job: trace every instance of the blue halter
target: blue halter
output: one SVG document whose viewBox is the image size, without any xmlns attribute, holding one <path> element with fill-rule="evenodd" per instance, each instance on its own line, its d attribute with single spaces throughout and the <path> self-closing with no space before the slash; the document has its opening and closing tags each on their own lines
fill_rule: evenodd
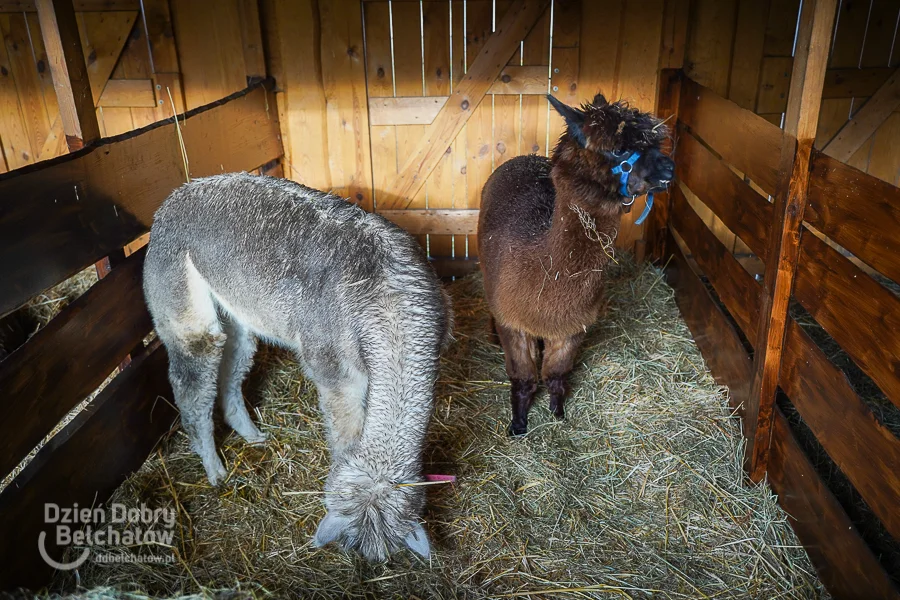
<svg viewBox="0 0 900 600">
<path fill-rule="evenodd" d="M 612 169 L 612 173 L 620 176 L 620 185 L 619 192 L 623 197 L 627 197 L 631 196 L 631 200 L 628 204 L 623 203 L 624 206 L 631 206 L 634 202 L 635 196 L 629 194 L 627 187 L 628 181 L 634 165 L 641 158 L 641 152 L 635 151 L 626 159 Z M 653 205 L 653 192 L 647 194 L 647 199 L 644 210 L 637 220 L 633 221 L 637 225 L 641 225 L 645 221 L 651 210 Z"/>
</svg>

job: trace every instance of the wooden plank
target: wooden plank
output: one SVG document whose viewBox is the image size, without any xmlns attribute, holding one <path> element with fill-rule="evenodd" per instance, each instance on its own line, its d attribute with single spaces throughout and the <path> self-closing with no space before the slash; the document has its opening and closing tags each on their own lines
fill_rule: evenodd
<svg viewBox="0 0 900 600">
<path fill-rule="evenodd" d="M 873 380 L 893 403 L 900 406 L 900 377 L 897 372 L 896 358 L 900 355 L 900 337 L 884 333 L 900 331 L 900 298 L 869 277 L 847 259 L 816 236 L 804 234 L 800 246 L 800 263 L 794 284 L 794 296 L 829 334 Z"/>
<path fill-rule="evenodd" d="M 682 182 L 708 206 L 723 222 L 728 228 L 742 239 L 754 253 L 764 259 L 766 255 L 768 234 L 773 221 L 773 205 L 756 192 L 689 133 L 685 131 L 679 137 L 676 171 L 677 179 Z"/>
<path fill-rule="evenodd" d="M 141 0 L 74 0 L 73 3 L 75 11 L 81 12 L 104 11 L 104 12 L 113 11 L 139 10 L 141 7 Z M 37 12 L 36 0 L 2 0 L 0 3 L 0 13 L 33 12 Z"/>
<path fill-rule="evenodd" d="M 4 156 L 6 169 L 13 169 L 32 163 L 36 158 L 36 154 L 40 149 L 33 152 L 25 127 L 20 100 L 20 96 L 5 43 L 0 43 L 0 142 Z M 0 15 L 0 23 L 4 28 L 8 27 L 9 15 Z"/>
<path fill-rule="evenodd" d="M 900 104 L 900 69 L 897 69 L 850 120 L 842 127 L 836 135 L 823 149 L 826 154 L 844 162 L 848 161 Z"/>
<path fill-rule="evenodd" d="M 69 411 L 98 387 L 120 362 L 151 330 L 152 324 L 144 303 L 141 282 L 144 251 L 128 258 L 30 338 L 25 344 L 0 364 L 0 386 L 4 391 L 4 401 L 0 406 L 0 473 L 7 474 L 44 438 Z M 85 365 L 85 357 L 90 357 L 89 363 Z"/>
<path fill-rule="evenodd" d="M 709 88 L 722 97 L 727 95 L 735 32 L 738 0 L 696 0 L 692 2 L 691 25 L 688 35 L 685 63 L 688 76 L 702 85 Z"/>
<path fill-rule="evenodd" d="M 88 73 L 93 101 L 96 104 L 106 83 L 110 77 L 128 40 L 138 14 L 136 11 L 118 11 L 114 12 L 92 12 L 78 14 L 79 30 Z"/>
<path fill-rule="evenodd" d="M 686 49 L 690 12 L 690 0 L 667 0 L 665 7 L 665 13 L 659 65 L 660 69 L 670 68 L 675 69 L 683 68 Z"/>
<path fill-rule="evenodd" d="M 786 108 L 794 61 L 792 57 L 767 57 L 762 60 L 757 101 L 755 113 L 776 113 L 783 112 Z"/>
<path fill-rule="evenodd" d="M 29 138 L 33 156 L 37 156 L 45 143 L 51 124 L 44 102 L 43 89 L 30 38 L 30 32 L 24 13 L 22 14 L 12 14 L 0 19 L 0 34 L 5 42 L 14 79 L 19 96 L 25 130 Z"/>
<path fill-rule="evenodd" d="M 259 8 L 257 0 L 238 0 L 238 9 L 240 17 L 241 33 L 241 39 L 243 48 L 245 72 L 248 79 L 264 78 L 267 74 L 266 70 L 261 32 Z"/>
<path fill-rule="evenodd" d="M 422 21 L 421 6 L 414 3 L 391 4 L 391 14 L 393 30 L 392 48 L 394 76 L 394 88 L 398 96 L 421 96 L 425 94 L 425 82 L 423 77 L 422 46 Z M 388 178 L 387 189 L 396 181 L 398 171 L 411 156 L 426 130 L 426 125 L 417 126 L 395 127 L 397 154 L 396 170 L 392 177 Z M 427 191 L 424 184 L 412 197 L 408 207 L 420 209 L 427 208 Z M 380 204 L 382 208 L 397 200 L 385 190 Z M 421 236 L 419 241 L 423 248 L 427 248 L 427 237 Z"/>
<path fill-rule="evenodd" d="M 103 503 L 126 478 L 141 465 L 163 435 L 170 430 L 176 415 L 166 372 L 167 359 L 164 348 L 160 347 L 146 355 L 138 358 L 106 387 L 74 420 L 48 442 L 28 465 L 0 495 L 0 530 L 5 539 L 30 540 L 28 544 L 6 544 L 0 551 L 0 558 L 6 566 L 0 575 L 0 588 L 9 589 L 22 585 L 37 588 L 47 583 L 52 570 L 39 555 L 37 540 L 39 532 L 48 530 L 44 520 L 44 504 L 51 503 L 71 507 L 74 503 L 87 507 Z M 52 534 L 45 545 L 48 554 L 59 561 L 64 549 L 56 545 Z"/>
<path fill-rule="evenodd" d="M 35 295 L 136 238 L 148 229 L 155 211 L 169 192 L 185 181 L 184 167 L 174 124 L 166 121 L 98 144 L 90 149 L 0 177 L 0 237 L 5 241 L 0 252 L 0 280 L 5 281 L 0 292 L 0 317 Z M 191 177 L 251 169 L 281 156 L 276 113 L 268 110 L 267 90 L 260 84 L 215 104 L 185 114 L 186 124 L 181 130 L 189 159 Z"/>
<path fill-rule="evenodd" d="M 392 50 L 390 27 L 391 14 L 388 2 L 365 3 L 364 10 L 366 42 L 367 91 L 369 98 L 390 96 L 394 97 Z M 372 106 L 371 100 L 369 106 L 371 154 L 376 209 L 380 209 L 384 198 L 383 191 L 396 174 L 397 168 L 396 128 L 392 125 L 379 126 L 383 114 Z M 426 102 L 434 102 L 430 99 Z"/>
<path fill-rule="evenodd" d="M 677 122 L 678 105 L 681 95 L 680 88 L 683 75 L 678 69 L 664 69 L 660 72 L 658 88 L 658 98 L 656 108 L 657 116 L 671 124 L 671 134 L 669 143 L 663 145 L 662 150 L 671 155 L 677 146 L 678 130 L 676 126 Z M 645 255 L 652 260 L 661 261 L 666 255 L 666 231 L 668 226 L 670 207 L 670 192 L 657 194 L 654 209 L 650 214 L 645 229 L 645 238 L 646 242 Z"/>
<path fill-rule="evenodd" d="M 401 205 L 407 206 L 424 183 L 427 176 L 433 169 L 474 111 L 521 41 L 536 22 L 547 4 L 546 0 L 517 0 L 504 17 L 495 34 L 490 37 L 479 55 L 444 107 L 426 131 L 397 176 L 388 189 L 388 195 L 394 198 L 386 208 L 395 208 Z"/>
<path fill-rule="evenodd" d="M 590 100 L 597 92 L 603 92 L 611 101 L 619 98 L 617 87 L 617 73 L 622 43 L 620 38 L 621 34 L 622 16 L 625 4 L 624 0 L 606 0 L 602 2 L 583 1 L 580 21 L 582 30 L 579 47 L 580 51 L 578 79 L 582 88 L 582 100 Z M 664 40 L 669 40 L 670 47 L 666 48 L 666 57 L 676 62 L 677 51 L 675 47 L 676 26 L 673 20 L 672 29 L 665 32 L 672 37 L 663 36 Z M 551 132 L 554 144 L 562 128 L 558 120 Z M 683 56 L 685 40 L 682 38 L 680 51 Z"/>
<path fill-rule="evenodd" d="M 99 107 L 139 107 L 154 108 L 156 104 L 153 89 L 152 79 L 110 79 L 99 98 Z"/>
<path fill-rule="evenodd" d="M 767 478 L 800 541 L 804 546 L 821 579 L 834 598 L 897 599 L 898 593 L 876 558 L 856 531 L 854 526 L 797 443 L 784 416 L 778 411 L 775 416 L 770 463 Z"/>
<path fill-rule="evenodd" d="M 751 361 L 735 328 L 713 299 L 701 280 L 691 269 L 670 230 L 666 247 L 671 253 L 671 259 L 666 261 L 666 281 L 675 289 L 675 299 L 681 313 L 714 379 L 721 385 L 729 387 L 729 405 L 740 414 L 747 396 L 751 375 Z"/>
<path fill-rule="evenodd" d="M 854 390 L 842 371 L 834 365 L 795 321 L 791 320 L 788 326 L 784 355 L 779 383 L 819 442 L 894 537 L 900 538 L 900 514 L 895 508 L 900 505 L 900 440 L 881 424 Z M 860 443 L 865 440 L 865 460 L 861 454 Z"/>
<path fill-rule="evenodd" d="M 837 0 L 808 0 L 802 4 L 796 44 L 796 52 L 785 120 L 785 131 L 797 138 L 796 151 L 785 146 L 779 158 L 783 172 L 790 168 L 790 179 L 782 178 L 774 194 L 773 222 L 769 236 L 760 313 L 762 320 L 754 346 L 757 350 L 754 356 L 754 377 L 747 409 L 748 446 L 747 451 L 749 476 L 755 481 L 761 480 L 765 472 L 769 454 L 775 410 L 775 400 L 791 294 L 800 253 L 800 228 L 807 203 L 810 155 L 815 137 L 821 102 L 821 95 L 828 58 L 828 43 L 832 38 Z"/>
<path fill-rule="evenodd" d="M 759 285 L 709 229 L 690 206 L 679 187 L 674 187 L 672 193 L 671 224 L 684 241 L 692 256 L 703 271 L 740 328 L 751 342 L 756 336 L 759 318 L 758 305 Z"/>
<path fill-rule="evenodd" d="M 516 66 L 506 66 L 501 72 L 497 79 L 488 90 L 487 94 L 518 94 L 543 95 L 547 94 L 548 76 L 548 66 Z"/>
<path fill-rule="evenodd" d="M 430 2 L 422 4 L 424 95 L 429 96 L 444 96 L 452 92 L 451 70 L 450 7 L 449 2 Z M 425 189 L 427 207 L 434 209 L 448 209 L 454 206 L 453 181 L 453 145 L 451 145 L 427 179 Z M 438 235 L 428 232 L 428 253 L 434 257 L 453 257 L 453 239 L 448 235 Z"/>
<path fill-rule="evenodd" d="M 739 0 L 728 91 L 727 97 L 744 109 L 755 110 L 760 84 L 760 73 L 762 68 L 766 29 L 769 15 L 768 3 L 757 0 Z M 756 112 L 763 112 L 757 108 Z"/>
<path fill-rule="evenodd" d="M 430 209 L 420 210 L 391 210 L 379 211 L 379 214 L 414 235 L 428 234 L 473 235 L 477 234 L 478 217 L 479 211 L 474 209 Z"/>
<path fill-rule="evenodd" d="M 661 47 L 659 41 L 662 35 L 664 8 L 664 0 L 646 0 L 636 3 L 629 3 L 622 22 L 620 36 L 623 51 L 620 56 L 617 89 L 620 96 L 628 101 L 630 105 L 643 111 L 652 111 L 656 108 L 658 78 L 657 69 Z M 635 225 L 634 222 L 644 210 L 647 196 L 637 198 L 631 211 L 623 215 L 615 245 L 634 251 L 636 242 L 643 239 L 645 225 Z"/>
<path fill-rule="evenodd" d="M 247 82 L 242 35 L 241 17 L 236 0 L 217 3 L 216 10 L 209 10 L 209 3 L 203 0 L 181 0 L 170 3 L 186 106 L 190 109 L 210 103 L 244 88 Z M 291 34 L 300 37 L 302 33 L 295 29 Z M 295 60 L 300 60 L 300 54 L 294 56 Z M 303 27 L 299 22 L 292 25 Z"/>
<path fill-rule="evenodd" d="M 278 71 L 272 73 L 277 82 L 276 99 L 286 118 L 281 125 L 281 132 L 286 144 L 286 171 L 289 178 L 316 189 L 328 190 L 332 188 L 328 161 L 326 116 L 326 104 L 322 83 L 321 62 L 316 58 L 320 52 L 320 26 L 316 3 L 311 0 L 296 1 L 288 0 L 267 0 L 266 38 L 281 58 Z"/>
<path fill-rule="evenodd" d="M 823 93 L 823 98 L 827 99 L 861 97 L 872 96 L 896 70 L 888 67 L 856 69 L 858 68 L 837 69 L 827 69 Z"/>
<path fill-rule="evenodd" d="M 411 96 L 407 97 L 370 97 L 368 100 L 370 125 L 374 126 L 405 125 L 425 125 L 430 124 L 449 98 L 448 96 Z"/>
<path fill-rule="evenodd" d="M 366 88 L 361 8 L 356 0 L 340 0 L 319 4 L 321 24 L 321 52 L 323 87 L 326 100 L 326 122 L 332 191 L 347 198 L 368 210 L 373 208 L 372 180 Z"/>
<path fill-rule="evenodd" d="M 581 81 L 581 30 L 583 26 L 581 5 L 584 3 L 579 0 L 554 0 L 553 5 L 550 83 L 550 94 L 569 106 L 576 106 L 593 98 L 596 91 L 589 89 L 581 90 L 579 86 Z M 549 127 L 552 136 L 556 137 L 567 128 L 558 111 L 550 109 Z M 596 60 L 596 56 L 589 56 L 588 61 Z"/>
<path fill-rule="evenodd" d="M 790 143 L 779 128 L 763 118 L 720 97 L 710 90 L 687 78 L 682 85 L 682 94 L 679 110 L 679 119 L 690 127 L 691 131 L 718 153 L 723 159 L 743 172 L 768 193 L 773 193 L 779 181 L 781 170 L 780 158 L 783 146 Z M 728 123 L 729 127 L 723 127 L 722 123 Z"/>
<path fill-rule="evenodd" d="M 482 187 L 491 173 L 492 154 L 491 150 L 492 134 L 492 102 L 490 97 L 478 104 L 465 126 L 466 137 L 465 141 L 466 161 L 465 169 L 466 185 L 466 201 L 464 208 L 477 209 L 480 205 Z M 466 0 L 466 44 L 467 74 L 472 67 L 492 35 L 492 2 L 473 2 Z M 465 244 L 468 249 L 467 257 L 477 256 L 477 239 L 467 237 Z M 464 76 L 453 88 L 457 90 L 463 81 Z"/>
<path fill-rule="evenodd" d="M 67 144 L 70 151 L 74 151 L 100 138 L 99 126 L 95 114 L 88 69 L 86 65 L 74 10 L 71 0 L 37 0 L 38 13 L 43 40 L 48 56 Z"/>
<path fill-rule="evenodd" d="M 805 218 L 811 225 L 833 239 L 862 260 L 894 281 L 900 281 L 900 242 L 896 233 L 900 230 L 900 189 L 844 164 L 819 152 L 814 152 L 811 162 L 811 171 L 809 185 L 809 202 Z"/>
<path fill-rule="evenodd" d="M 765 34 L 764 51 L 764 56 L 792 56 L 800 4 L 800 0 L 769 0 L 769 16 Z"/>
</svg>

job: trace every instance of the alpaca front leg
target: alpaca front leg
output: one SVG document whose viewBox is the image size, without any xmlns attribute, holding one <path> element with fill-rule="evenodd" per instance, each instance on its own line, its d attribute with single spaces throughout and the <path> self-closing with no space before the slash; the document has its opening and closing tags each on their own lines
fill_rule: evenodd
<svg viewBox="0 0 900 600">
<path fill-rule="evenodd" d="M 338 384 L 318 387 L 320 395 L 320 406 L 323 413 L 333 462 L 337 461 L 342 457 L 356 444 L 362 433 L 365 417 L 365 408 L 368 377 L 358 369 L 352 369 Z"/>
<path fill-rule="evenodd" d="M 537 339 L 523 332 L 502 326 L 497 323 L 497 330 L 498 336 L 504 350 L 506 370 L 511 382 L 511 397 L 512 419 L 508 429 L 509 435 L 514 436 L 524 435 L 527 431 L 527 417 L 537 390 L 538 371 L 537 367 L 538 351 Z"/>
<path fill-rule="evenodd" d="M 550 410 L 557 419 L 565 418 L 564 403 L 569 391 L 568 376 L 572 369 L 579 349 L 584 337 L 583 332 L 567 338 L 551 339 L 544 339 L 545 344 L 542 368 L 542 377 L 546 384 L 550 395 Z"/>
</svg>

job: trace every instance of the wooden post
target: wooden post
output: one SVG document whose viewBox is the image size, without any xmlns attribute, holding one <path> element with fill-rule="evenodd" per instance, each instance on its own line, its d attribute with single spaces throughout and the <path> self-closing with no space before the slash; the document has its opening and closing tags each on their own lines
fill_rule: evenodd
<svg viewBox="0 0 900 600">
<path fill-rule="evenodd" d="M 760 481 L 766 471 L 774 418 L 775 400 L 790 299 L 798 259 L 801 225 L 807 201 L 810 156 L 815 138 L 830 44 L 836 11 L 836 0 L 806 0 L 803 4 L 786 115 L 785 131 L 797 138 L 796 151 L 787 143 L 782 156 L 781 182 L 774 198 L 774 220 L 767 243 L 768 247 L 765 275 L 759 314 L 761 321 L 757 331 L 753 369 L 754 373 L 746 414 L 748 433 L 748 469 L 751 480 Z"/>
<path fill-rule="evenodd" d="M 82 48 L 72 0 L 36 0 L 36 4 L 41 31 L 44 41 L 58 102 L 67 144 L 69 151 L 74 151 L 100 138 L 100 132 L 94 106 L 88 74 Z"/>
<path fill-rule="evenodd" d="M 666 68 L 660 71 L 656 113 L 659 118 L 664 120 L 670 132 L 670 148 L 663 148 L 668 154 L 673 155 L 676 147 L 676 142 L 678 110 L 681 93 L 681 81 L 684 73 L 679 69 Z M 652 260 L 662 260 L 665 256 L 666 230 L 668 226 L 669 208 L 669 192 L 656 194 L 654 207 L 649 216 L 645 229 L 646 245 L 644 254 Z"/>
</svg>

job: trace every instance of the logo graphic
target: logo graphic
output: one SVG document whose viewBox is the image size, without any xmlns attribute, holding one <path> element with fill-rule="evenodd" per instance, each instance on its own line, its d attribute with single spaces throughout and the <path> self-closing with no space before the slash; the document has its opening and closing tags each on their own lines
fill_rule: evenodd
<svg viewBox="0 0 900 600">
<path fill-rule="evenodd" d="M 102 507 L 80 508 L 75 504 L 71 507 L 61 507 L 54 503 L 45 503 L 44 508 L 44 521 L 49 531 L 41 531 L 38 537 L 38 549 L 41 556 L 48 565 L 58 570 L 70 570 L 77 569 L 92 557 L 93 562 L 106 563 L 131 562 L 158 563 L 170 563 L 175 561 L 174 554 L 151 554 L 146 550 L 172 547 L 176 517 L 174 509 L 152 509 L 144 505 L 134 508 L 114 503 L 110 505 L 108 510 Z M 49 535 L 51 543 L 57 547 L 70 548 L 78 552 L 76 559 L 66 562 L 60 562 L 51 557 L 47 549 Z M 138 549 L 136 554 L 130 549 Z"/>
</svg>

